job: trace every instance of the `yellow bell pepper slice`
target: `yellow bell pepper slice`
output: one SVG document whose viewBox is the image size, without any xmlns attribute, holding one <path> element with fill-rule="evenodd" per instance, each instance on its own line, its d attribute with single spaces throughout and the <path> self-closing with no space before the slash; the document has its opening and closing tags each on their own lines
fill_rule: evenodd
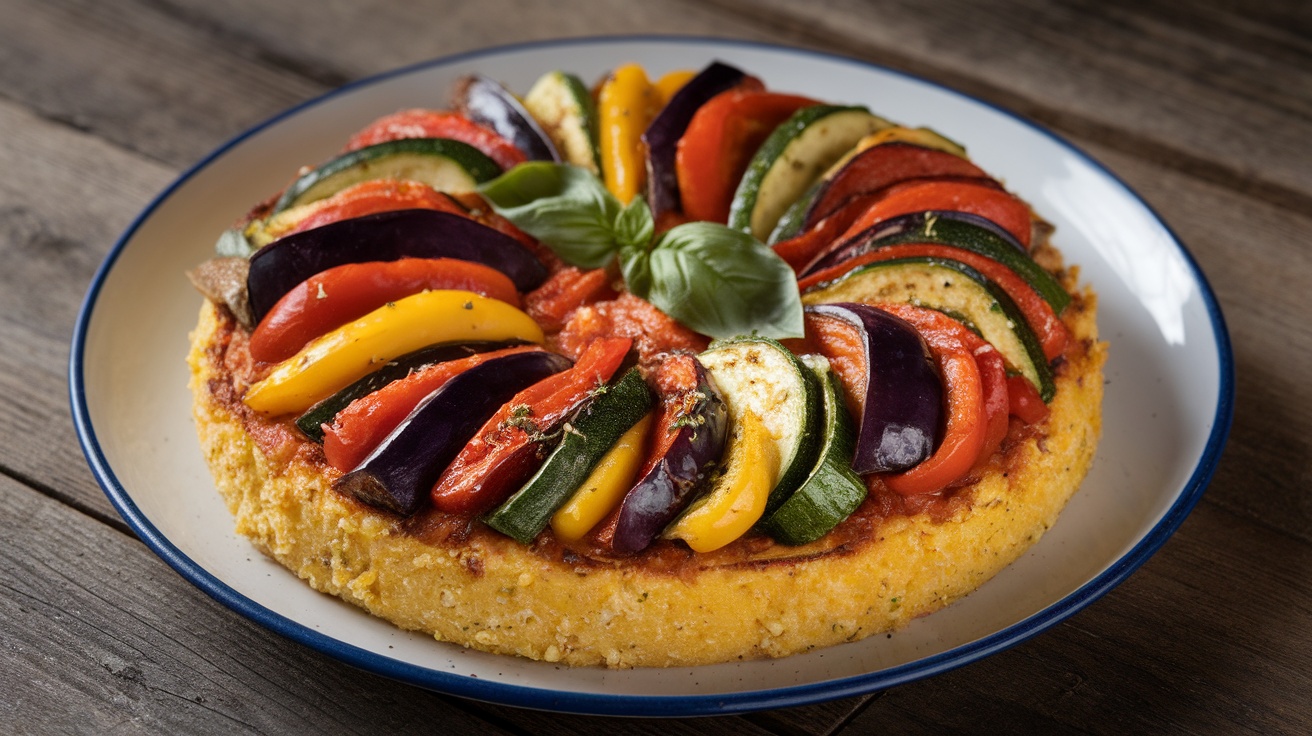
<svg viewBox="0 0 1312 736">
<path fill-rule="evenodd" d="M 755 412 L 745 411 L 738 418 L 726 451 L 728 460 L 723 472 L 707 491 L 692 504 L 689 509 L 666 530 L 664 537 L 684 540 L 695 552 L 709 552 L 723 547 L 746 533 L 762 517 L 768 497 L 778 478 L 780 467 L 779 453 L 774 439 L 760 417 Z"/>
<path fill-rule="evenodd" d="M 602 161 L 603 180 L 607 189 L 623 203 L 627 204 L 644 189 L 646 176 L 645 153 L 641 138 L 658 107 L 657 93 L 641 66 L 632 63 L 617 67 L 601 86 L 598 95 L 599 141 Z"/>
<path fill-rule="evenodd" d="M 661 109 L 668 104 L 673 95 L 698 73 L 694 70 L 675 70 L 665 74 L 654 83 L 658 105 Z"/>
<path fill-rule="evenodd" d="M 310 342 L 297 354 L 277 365 L 267 377 L 251 386 L 244 397 L 245 404 L 256 411 L 270 416 L 302 411 L 372 371 L 380 364 L 412 351 L 437 343 L 456 341 L 520 339 L 536 343 L 544 341 L 542 329 L 525 313 L 503 302 L 463 290 L 437 290 L 418 293 L 387 304 Z"/>
<path fill-rule="evenodd" d="M 632 486 L 644 456 L 646 439 L 653 421 L 649 414 L 623 434 L 616 444 L 603 456 L 585 481 L 563 506 L 554 513 L 550 523 L 554 534 L 561 540 L 576 541 L 582 538 L 621 501 L 624 495 Z"/>
</svg>

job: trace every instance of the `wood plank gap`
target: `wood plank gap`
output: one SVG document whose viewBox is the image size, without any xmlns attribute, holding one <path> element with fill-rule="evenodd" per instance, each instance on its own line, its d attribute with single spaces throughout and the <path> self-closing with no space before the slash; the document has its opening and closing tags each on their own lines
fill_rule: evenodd
<svg viewBox="0 0 1312 736">
<path fill-rule="evenodd" d="M 76 496 L 64 493 L 31 477 L 7 467 L 0 467 L 0 477 L 7 477 L 39 494 L 68 507 L 125 535 L 137 538 L 137 536 L 128 524 L 117 514 L 109 514 L 84 503 Z"/>
<path fill-rule="evenodd" d="M 820 33 L 807 25 L 800 17 L 756 5 L 750 0 L 709 0 L 698 7 L 712 7 L 739 21 L 752 23 L 771 33 L 791 37 L 808 46 L 874 63 L 930 80 L 1001 107 L 1068 136 L 1080 138 L 1151 163 L 1306 216 L 1312 216 L 1312 195 L 1279 183 L 1258 178 L 1252 174 L 1145 137 L 1133 130 L 1122 129 L 1053 107 L 988 82 L 885 49 L 876 50 L 858 38 L 841 36 L 828 31 Z"/>
<path fill-rule="evenodd" d="M 835 736 L 845 731 L 851 723 L 868 709 L 877 701 L 882 699 L 889 690 L 881 690 L 870 694 L 860 705 L 855 707 L 824 736 Z"/>
<path fill-rule="evenodd" d="M 205 15 L 194 12 L 164 0 L 140 0 L 141 5 L 152 8 L 163 16 L 181 23 L 209 36 L 222 46 L 226 46 L 233 50 L 234 54 L 284 71 L 325 87 L 325 91 L 340 87 L 354 80 L 355 76 L 342 70 L 319 64 L 313 64 L 288 55 L 261 43 L 250 35 L 238 33 L 209 19 Z"/>
</svg>

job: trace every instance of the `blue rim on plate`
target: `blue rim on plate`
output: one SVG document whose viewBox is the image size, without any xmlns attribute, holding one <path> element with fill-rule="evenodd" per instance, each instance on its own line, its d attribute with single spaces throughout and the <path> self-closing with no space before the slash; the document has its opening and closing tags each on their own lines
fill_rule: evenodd
<svg viewBox="0 0 1312 736">
<path fill-rule="evenodd" d="M 70 402 L 77 435 L 92 472 L 119 513 L 147 545 L 179 574 L 225 606 L 280 634 L 354 666 L 394 679 L 462 697 L 550 711 L 627 716 L 683 716 L 733 713 L 803 705 L 874 692 L 945 672 L 1015 645 L 1066 619 L 1119 584 L 1163 545 L 1197 503 L 1216 468 L 1233 420 L 1234 366 L 1228 332 L 1215 295 L 1192 255 L 1151 207 L 1117 176 L 1065 139 L 1005 109 L 916 76 L 839 55 L 752 42 L 705 37 L 643 35 L 543 41 L 490 48 L 439 58 L 361 79 L 289 109 L 231 139 L 179 176 L 135 218 L 97 270 L 80 309 L 72 340 L 69 368 Z M 973 642 L 900 665 L 845 678 L 778 688 L 720 694 L 653 696 L 556 691 L 453 674 L 399 661 L 333 638 L 267 608 L 240 593 L 188 557 L 143 514 L 110 465 L 92 424 L 86 394 L 84 361 L 89 324 L 107 277 L 133 235 L 180 186 L 245 139 L 291 116 L 356 89 L 424 69 L 520 50 L 641 42 L 714 45 L 801 55 L 902 77 L 952 94 L 999 112 L 1066 149 L 1107 178 L 1144 209 L 1166 233 L 1187 264 L 1209 316 L 1219 367 L 1219 388 L 1211 431 L 1196 466 L 1178 496 L 1152 529 L 1114 563 L 1072 593 L 1031 616 Z"/>
</svg>

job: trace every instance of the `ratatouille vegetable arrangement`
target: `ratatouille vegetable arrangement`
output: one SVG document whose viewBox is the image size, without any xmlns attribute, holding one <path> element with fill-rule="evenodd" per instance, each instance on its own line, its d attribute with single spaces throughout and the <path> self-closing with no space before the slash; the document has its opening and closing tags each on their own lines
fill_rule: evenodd
<svg viewBox="0 0 1312 736">
<path fill-rule="evenodd" d="M 1034 258 L 1050 230 L 1023 201 L 969 160 L 963 147 L 933 130 L 898 126 L 863 107 L 774 90 L 743 71 L 717 61 L 698 72 L 678 71 L 653 80 L 636 64 L 616 68 L 592 89 L 566 70 L 547 73 L 519 98 L 495 80 L 477 76 L 461 80 L 449 109 L 397 111 L 356 132 L 337 156 L 306 170 L 217 241 L 218 256 L 189 274 L 201 292 L 228 308 L 246 332 L 256 377 L 240 398 L 247 411 L 291 424 L 305 441 L 319 444 L 338 490 L 381 510 L 406 517 L 426 509 L 469 518 L 528 545 L 544 533 L 625 556 L 664 540 L 706 553 L 753 534 L 793 546 L 818 540 L 847 518 L 875 491 L 907 498 L 950 493 L 978 477 L 1012 434 L 1045 420 L 1069 337 L 1060 316 L 1071 299 L 1057 273 Z"/>
</svg>

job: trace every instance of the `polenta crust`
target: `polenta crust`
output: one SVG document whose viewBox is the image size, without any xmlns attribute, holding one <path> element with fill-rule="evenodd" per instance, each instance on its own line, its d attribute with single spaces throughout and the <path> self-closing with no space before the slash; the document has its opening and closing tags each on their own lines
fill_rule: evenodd
<svg viewBox="0 0 1312 736">
<path fill-rule="evenodd" d="M 205 457 L 241 535 L 320 591 L 338 596 L 402 627 L 473 649 L 577 666 L 668 667 L 786 656 L 894 630 L 971 592 L 1021 555 L 1051 526 L 1088 471 L 1099 435 L 1105 346 L 1097 341 L 1094 295 L 1081 292 L 1064 316 L 1073 341 L 1057 374 L 1057 391 L 1046 428 L 1017 436 L 967 492 L 968 503 L 953 504 L 948 518 L 926 512 L 880 517 L 871 535 L 836 547 L 820 543 L 795 550 L 775 545 L 763 559 L 718 564 L 715 556 L 675 573 L 614 561 L 580 561 L 549 554 L 487 531 L 437 540 L 407 532 L 396 516 L 369 508 L 331 489 L 334 472 L 305 452 L 266 453 L 214 387 L 231 380 L 214 345 L 229 315 L 207 301 L 202 308 L 189 355 L 196 425 Z"/>
</svg>

